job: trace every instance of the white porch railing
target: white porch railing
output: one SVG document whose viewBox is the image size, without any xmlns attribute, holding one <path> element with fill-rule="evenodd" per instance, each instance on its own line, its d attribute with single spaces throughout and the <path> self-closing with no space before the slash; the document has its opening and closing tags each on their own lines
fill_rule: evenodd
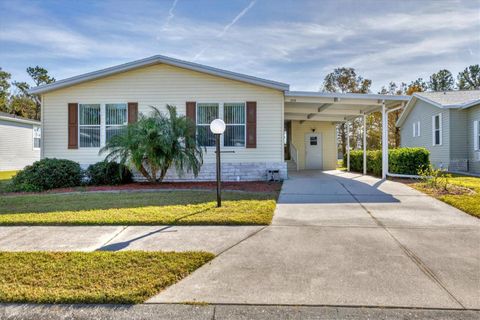
<svg viewBox="0 0 480 320">
<path fill-rule="evenodd" d="M 289 148 L 290 152 L 290 158 L 295 162 L 296 166 L 296 171 L 300 170 L 299 169 L 298 158 L 298 151 L 296 147 L 292 144 L 291 143 Z"/>
</svg>

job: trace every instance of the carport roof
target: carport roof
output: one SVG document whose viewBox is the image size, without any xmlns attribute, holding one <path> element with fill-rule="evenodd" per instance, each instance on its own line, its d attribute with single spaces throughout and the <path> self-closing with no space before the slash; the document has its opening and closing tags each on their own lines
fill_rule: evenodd
<svg viewBox="0 0 480 320">
<path fill-rule="evenodd" d="M 285 91 L 285 120 L 298 120 L 303 121 L 307 120 L 318 121 L 342 122 L 362 115 L 381 110 L 383 102 L 388 110 L 407 103 L 410 98 L 409 96 L 395 95 L 370 94 L 350 93 L 333 93 L 319 92 L 297 91 Z"/>
</svg>

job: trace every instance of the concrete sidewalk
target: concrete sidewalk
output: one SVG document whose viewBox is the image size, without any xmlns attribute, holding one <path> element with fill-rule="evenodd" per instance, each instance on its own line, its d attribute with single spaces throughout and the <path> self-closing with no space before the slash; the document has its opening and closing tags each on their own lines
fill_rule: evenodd
<svg viewBox="0 0 480 320">
<path fill-rule="evenodd" d="M 264 229 L 230 249 L 180 282 L 148 301 L 152 303 L 178 303 L 190 301 L 227 304 L 258 304 L 275 305 L 279 304 L 349 306 L 480 309 L 480 220 L 399 183 L 354 174 L 335 172 L 303 172 L 289 180 L 285 181 L 272 225 Z"/>
<path fill-rule="evenodd" d="M 263 228 L 262 226 L 126 226 L 28 226 L 26 227 L 0 227 L 0 251 L 87 251 L 104 250 L 108 251 L 131 250 L 162 251 L 204 251 L 219 254 Z"/>
</svg>

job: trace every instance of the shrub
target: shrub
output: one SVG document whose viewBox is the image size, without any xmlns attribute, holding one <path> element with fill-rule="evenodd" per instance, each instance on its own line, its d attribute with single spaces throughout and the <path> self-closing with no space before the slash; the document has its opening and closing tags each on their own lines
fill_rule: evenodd
<svg viewBox="0 0 480 320">
<path fill-rule="evenodd" d="M 87 168 L 86 173 L 87 178 L 90 184 L 95 185 L 115 185 L 128 183 L 132 181 L 132 174 L 127 166 L 118 163 L 113 161 L 110 162 L 106 161 L 102 161 L 91 165 Z"/>
<path fill-rule="evenodd" d="M 28 192 L 37 191 L 35 192 L 51 189 L 79 186 L 82 181 L 82 171 L 79 164 L 73 161 L 63 159 L 47 158 L 36 162 L 20 171 L 13 177 L 9 187 L 9 191 L 24 191 Z"/>
<path fill-rule="evenodd" d="M 431 165 L 421 168 L 418 172 L 426 186 L 436 189 L 440 189 L 446 191 L 448 191 L 449 180 L 452 176 L 444 170 L 440 169 L 436 169 Z"/>
<path fill-rule="evenodd" d="M 394 173 L 416 175 L 420 169 L 427 167 L 429 164 L 429 151 L 424 148 L 398 148 L 389 150 L 389 172 Z M 381 175 L 382 169 L 382 152 L 379 150 L 371 150 L 367 152 L 367 172 L 377 176 Z M 363 150 L 354 150 L 350 152 L 350 171 L 363 172 Z M 347 156 L 345 153 L 344 158 L 344 165 L 346 168 L 347 160 Z"/>
<path fill-rule="evenodd" d="M 196 178 L 203 163 L 203 154 L 202 149 L 197 143 L 195 135 L 195 125 L 193 121 L 184 116 L 179 116 L 174 106 L 167 105 L 168 114 L 164 114 L 154 107 L 150 117 L 140 114 L 138 121 L 128 125 L 125 134 L 113 136 L 100 151 L 100 154 L 107 153 L 106 160 L 116 160 L 123 164 L 128 164 L 136 168 L 149 182 L 162 182 L 169 168 L 173 166 L 180 177 L 185 172 L 192 172 Z"/>
</svg>

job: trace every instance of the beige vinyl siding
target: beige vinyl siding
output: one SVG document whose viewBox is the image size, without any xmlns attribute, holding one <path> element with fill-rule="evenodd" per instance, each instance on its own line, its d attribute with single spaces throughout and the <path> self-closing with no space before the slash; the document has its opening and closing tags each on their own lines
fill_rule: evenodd
<svg viewBox="0 0 480 320">
<path fill-rule="evenodd" d="M 334 170 L 336 167 L 336 157 L 337 153 L 336 142 L 336 127 L 331 122 L 319 121 L 306 121 L 302 123 L 299 121 L 292 121 L 291 132 L 292 138 L 292 142 L 298 151 L 298 165 L 300 170 L 305 169 L 305 135 L 312 132 L 314 128 L 315 133 L 319 133 L 322 135 L 323 151 L 323 170 Z"/>
<path fill-rule="evenodd" d="M 40 150 L 36 149 L 33 149 L 33 126 L 34 125 L 4 120 L 0 120 L 0 171 L 19 170 L 32 163 L 40 159 Z"/>
<path fill-rule="evenodd" d="M 469 161 L 469 170 L 471 173 L 480 174 L 480 151 L 475 151 L 474 148 L 474 121 L 480 121 L 480 105 L 472 107 L 465 110 L 467 114 L 467 145 Z"/>
<path fill-rule="evenodd" d="M 426 147 L 430 152 L 430 162 L 436 167 L 448 169 L 450 159 L 450 155 L 449 118 L 450 114 L 448 109 L 439 108 L 421 100 L 417 100 L 402 126 L 400 131 L 401 137 L 401 147 Z M 432 131 L 432 116 L 442 113 L 442 144 L 440 145 L 433 146 Z M 413 123 L 420 121 L 421 133 L 419 137 L 413 137 Z"/>
<path fill-rule="evenodd" d="M 223 162 L 283 162 L 283 107 L 284 101 L 283 92 L 271 89 L 179 68 L 160 64 L 139 69 L 55 91 L 43 95 L 44 157 L 54 157 L 70 159 L 78 162 L 83 165 L 90 164 L 101 160 L 105 157 L 98 155 L 99 149 L 83 149 L 71 150 L 67 149 L 67 106 L 68 102 L 87 103 L 115 103 L 138 102 L 140 113 L 148 114 L 151 110 L 148 106 L 155 106 L 164 111 L 167 104 L 175 105 L 180 114 L 185 114 L 185 101 L 208 102 L 234 102 L 257 101 L 257 148 L 253 149 L 239 148 L 224 148 L 224 150 L 234 150 L 236 153 L 225 153 L 222 157 Z M 203 160 L 207 163 L 215 162 L 213 149 L 208 149 Z"/>
</svg>

